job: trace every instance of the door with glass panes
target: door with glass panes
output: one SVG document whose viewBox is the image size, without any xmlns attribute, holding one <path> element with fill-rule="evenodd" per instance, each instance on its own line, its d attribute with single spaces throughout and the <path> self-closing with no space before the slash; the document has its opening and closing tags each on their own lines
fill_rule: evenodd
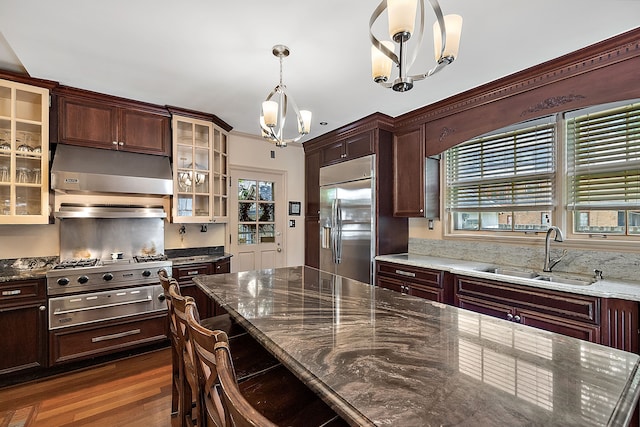
<svg viewBox="0 0 640 427">
<path fill-rule="evenodd" d="M 231 250 L 234 255 L 232 259 L 232 272 L 275 268 L 285 266 L 286 257 L 284 239 L 286 215 L 285 207 L 284 172 L 270 171 L 257 171 L 253 169 L 233 168 L 231 172 L 231 197 L 230 204 L 234 209 L 230 211 L 230 235 Z"/>
</svg>

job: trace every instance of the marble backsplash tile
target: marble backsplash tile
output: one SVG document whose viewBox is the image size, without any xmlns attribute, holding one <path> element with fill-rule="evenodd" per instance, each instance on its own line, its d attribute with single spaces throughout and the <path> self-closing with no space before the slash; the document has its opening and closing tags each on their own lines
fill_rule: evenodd
<svg viewBox="0 0 640 427">
<path fill-rule="evenodd" d="M 421 255 L 435 256 L 525 268 L 541 271 L 544 260 L 544 247 L 527 247 L 516 245 L 475 242 L 425 239 L 419 238 L 409 238 L 409 252 Z M 575 249 L 568 249 L 567 255 L 553 268 L 554 272 L 584 275 L 593 275 L 594 269 L 602 270 L 604 278 L 621 280 L 640 281 L 640 254 L 624 252 L 590 251 Z M 562 249 L 556 244 L 554 248 L 552 243 L 551 258 L 554 259 L 561 255 Z"/>
</svg>

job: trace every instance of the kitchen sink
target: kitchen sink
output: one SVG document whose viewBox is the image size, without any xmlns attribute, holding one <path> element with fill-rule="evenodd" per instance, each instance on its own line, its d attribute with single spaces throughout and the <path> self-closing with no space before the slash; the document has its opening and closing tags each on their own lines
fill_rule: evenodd
<svg viewBox="0 0 640 427">
<path fill-rule="evenodd" d="M 538 280 L 553 283 L 582 286 L 588 286 L 596 282 L 594 279 L 573 278 L 551 275 L 542 275 L 534 271 L 525 269 L 511 268 L 492 267 L 481 271 L 494 274 L 520 278 Z"/>
<path fill-rule="evenodd" d="M 592 285 L 596 280 L 581 279 L 569 278 L 550 276 L 539 276 L 535 278 L 535 280 L 548 281 L 546 282 L 565 284 L 569 285 L 586 286 Z"/>
<path fill-rule="evenodd" d="M 491 273 L 509 276 L 523 278 L 532 279 L 538 277 L 537 273 L 533 271 L 507 268 L 491 268 L 484 271 Z"/>
</svg>

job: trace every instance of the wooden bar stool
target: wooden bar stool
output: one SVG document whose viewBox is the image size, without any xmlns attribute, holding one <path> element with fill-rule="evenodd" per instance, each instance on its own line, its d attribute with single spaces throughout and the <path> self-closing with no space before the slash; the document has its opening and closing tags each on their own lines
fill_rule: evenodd
<svg viewBox="0 0 640 427">
<path fill-rule="evenodd" d="M 232 355 L 228 346 L 234 346 L 236 342 L 228 340 L 224 332 L 209 330 L 198 322 L 196 304 L 186 303 L 186 315 L 189 331 L 197 358 L 197 365 L 200 375 L 200 384 L 203 402 L 202 408 L 204 411 L 201 418 L 216 426 L 223 422 L 228 426 L 272 426 L 276 425 L 291 426 L 339 426 L 347 424 L 328 406 L 296 377 L 282 365 L 275 366 L 238 383 Z M 221 403 L 218 387 L 218 379 L 222 395 L 231 400 L 228 407 Z"/>
<path fill-rule="evenodd" d="M 170 279 L 169 293 L 176 320 L 176 354 L 179 359 L 179 378 L 177 382 L 178 394 L 178 412 L 177 416 L 181 426 L 198 426 L 202 424 L 199 419 L 201 412 L 201 400 L 199 390 L 199 380 L 196 368 L 196 358 L 188 328 L 185 311 L 187 303 L 191 303 L 195 304 L 191 297 L 184 297 L 179 294 L 179 289 L 176 282 Z"/>
</svg>

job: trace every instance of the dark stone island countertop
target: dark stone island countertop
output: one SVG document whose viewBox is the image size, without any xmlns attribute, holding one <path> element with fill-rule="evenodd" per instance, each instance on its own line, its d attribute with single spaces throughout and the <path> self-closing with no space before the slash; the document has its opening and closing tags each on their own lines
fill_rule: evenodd
<svg viewBox="0 0 640 427">
<path fill-rule="evenodd" d="M 52 268 L 58 261 L 58 256 L 52 256 L 50 257 L 20 258 L 14 259 L 0 259 L 0 283 L 21 280 L 28 280 L 46 278 L 46 272 Z"/>
<path fill-rule="evenodd" d="M 615 349 L 380 288 L 307 267 L 286 268 L 194 277 L 196 284 L 219 303 L 257 339 L 352 425 L 410 426 L 625 426 L 640 394 L 640 356 Z"/>
</svg>

